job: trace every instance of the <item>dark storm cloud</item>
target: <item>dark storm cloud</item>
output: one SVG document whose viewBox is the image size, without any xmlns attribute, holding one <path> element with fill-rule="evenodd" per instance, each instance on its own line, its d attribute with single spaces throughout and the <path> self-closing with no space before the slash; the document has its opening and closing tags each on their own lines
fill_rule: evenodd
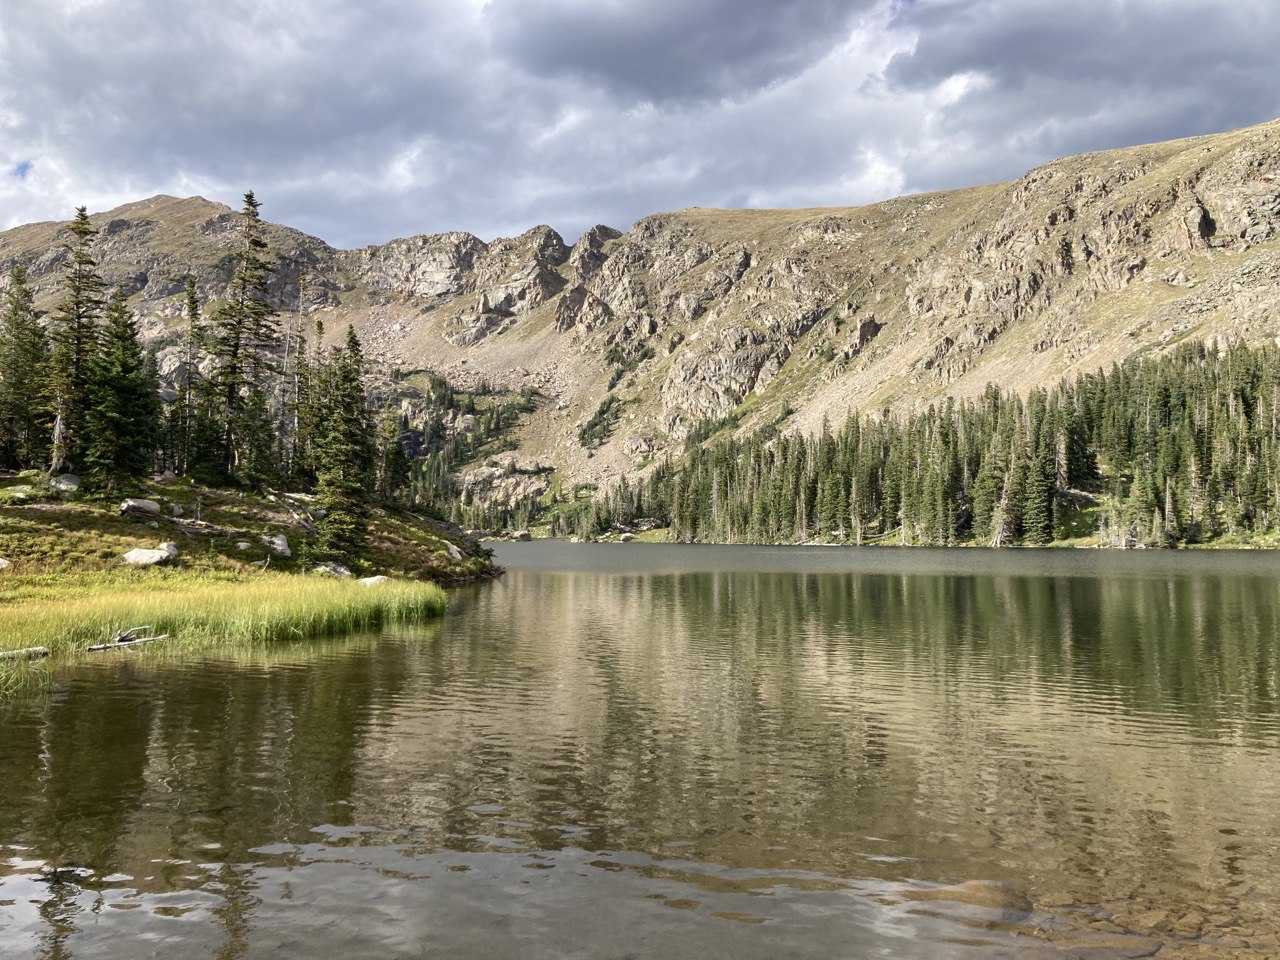
<svg viewBox="0 0 1280 960">
<path fill-rule="evenodd" d="M 706 0 L 654 0 L 630 4 L 592 0 L 492 0 L 485 12 L 498 52 L 534 74 L 547 77 L 580 77 L 626 98 L 657 102 L 739 97 L 801 72 L 846 39 L 858 12 L 874 6 L 874 0 Z"/>
<path fill-rule="evenodd" d="M 362 0 L 0 0 L 0 163 L 15 174 L 0 180 L 3 225 L 66 216 L 77 202 L 99 209 L 159 192 L 204 195 L 234 204 L 244 187 L 256 189 L 268 214 L 345 246 L 430 230 L 468 229 L 488 238 L 547 221 L 569 235 L 602 220 L 623 227 L 648 212 L 690 205 L 788 206 L 868 202 L 900 192 L 1006 178 L 1059 154 L 1234 127 L 1280 114 L 1280 74 L 1274 53 L 1280 34 L 1280 5 L 1268 0 L 790 0 Z"/>
</svg>

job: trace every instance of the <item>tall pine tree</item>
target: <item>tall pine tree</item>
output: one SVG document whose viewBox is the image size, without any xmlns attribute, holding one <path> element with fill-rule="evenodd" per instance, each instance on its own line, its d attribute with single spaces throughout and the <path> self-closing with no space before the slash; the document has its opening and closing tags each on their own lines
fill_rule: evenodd
<svg viewBox="0 0 1280 960">
<path fill-rule="evenodd" d="M 50 369 L 52 412 L 54 419 L 50 473 L 65 467 L 74 469 L 81 463 L 83 455 L 83 434 L 93 362 L 97 352 L 104 284 L 92 252 L 92 243 L 98 232 L 91 225 L 85 206 L 81 206 L 67 228 L 71 236 L 61 247 L 68 255 L 62 295 L 53 314 L 53 347 Z"/>
<path fill-rule="evenodd" d="M 147 474 L 153 465 L 160 424 L 161 408 L 157 380 L 139 341 L 138 331 L 122 290 L 117 288 L 107 307 L 100 348 L 94 358 L 84 429 L 84 458 L 94 485 L 109 493 L 119 491 Z"/>
<path fill-rule="evenodd" d="M 33 298 L 22 267 L 13 267 L 5 294 L 3 311 L 0 315 L 0 458 L 7 467 L 30 468 L 45 463 L 49 452 L 50 430 L 48 415 L 48 341 L 33 304 Z"/>
</svg>

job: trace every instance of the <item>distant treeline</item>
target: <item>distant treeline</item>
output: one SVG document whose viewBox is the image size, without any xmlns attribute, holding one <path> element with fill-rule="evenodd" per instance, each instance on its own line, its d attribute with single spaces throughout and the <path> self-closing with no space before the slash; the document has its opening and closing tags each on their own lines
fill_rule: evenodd
<svg viewBox="0 0 1280 960">
<path fill-rule="evenodd" d="M 1200 344 L 1183 346 L 1164 356 L 1138 359 L 1022 397 L 990 388 L 978 399 L 946 402 L 910 416 L 851 415 L 843 424 L 809 436 L 772 429 L 691 445 L 682 456 L 665 461 L 639 482 L 622 481 L 603 498 L 556 506 L 555 530 L 589 537 L 648 518 L 670 528 L 678 540 L 718 542 L 874 541 L 913 544 L 1045 544 L 1097 528 L 1104 542 L 1116 546 L 1164 546 L 1273 532 L 1280 526 L 1280 350 L 1271 346 L 1210 348 Z"/>
<path fill-rule="evenodd" d="M 401 422 L 397 412 L 377 414 L 366 384 L 365 359 L 351 328 L 342 347 L 322 348 L 323 328 L 306 329 L 300 312 L 285 326 L 267 289 L 273 268 L 255 195 L 245 195 L 239 245 L 229 259 L 233 275 L 224 299 L 202 304 L 194 280 L 189 280 L 173 366 L 163 386 L 154 352 L 144 349 L 123 290 L 108 290 L 94 256 L 96 233 L 83 207 L 79 208 L 62 245 L 65 267 L 57 304 L 47 317 L 39 314 L 22 268 L 12 270 L 0 307 L 0 466 L 51 474 L 68 471 L 82 476 L 86 491 L 102 496 L 132 491 L 142 479 L 164 471 L 210 484 L 266 488 L 277 485 L 315 494 L 320 506 L 315 537 L 307 547 L 319 559 L 356 560 L 365 544 L 367 503 L 401 496 L 409 481 L 409 465 L 400 445 Z"/>
</svg>

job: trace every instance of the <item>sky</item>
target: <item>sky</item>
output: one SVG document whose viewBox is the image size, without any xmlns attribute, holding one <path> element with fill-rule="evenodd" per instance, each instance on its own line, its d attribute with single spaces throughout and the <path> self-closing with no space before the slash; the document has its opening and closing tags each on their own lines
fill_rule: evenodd
<svg viewBox="0 0 1280 960">
<path fill-rule="evenodd" d="M 596 222 L 624 228 L 649 213 L 686 207 L 850 206 L 908 193 L 1010 179 L 1057 156 L 1231 129 L 1280 117 L 1280 3 L 1275 0 L 359 0 L 0 0 L 0 226 L 68 217 L 80 203 L 95 211 L 159 193 L 203 196 L 233 205 L 252 187 L 267 216 L 347 248 L 419 233 L 466 229 L 489 241 L 546 222 L 571 239 Z"/>
</svg>

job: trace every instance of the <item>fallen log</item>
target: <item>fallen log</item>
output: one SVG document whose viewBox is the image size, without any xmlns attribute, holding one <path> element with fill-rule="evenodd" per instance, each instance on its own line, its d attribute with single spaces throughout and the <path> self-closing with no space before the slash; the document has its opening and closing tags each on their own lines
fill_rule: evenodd
<svg viewBox="0 0 1280 960">
<path fill-rule="evenodd" d="M 158 514 L 134 507 L 127 507 L 120 512 L 124 516 L 142 519 L 154 522 L 163 521 L 172 525 L 180 532 L 187 535 L 197 534 L 214 537 L 247 537 L 252 535 L 249 531 L 221 528 L 207 522 L 173 517 L 162 513 Z"/>
<path fill-rule="evenodd" d="M 51 652 L 49 648 L 41 646 L 33 647 L 7 651 L 0 651 L 0 660 L 11 660 L 34 659 L 48 657 Z"/>
<path fill-rule="evenodd" d="M 154 637 L 149 637 L 120 641 L 110 642 L 103 644 L 91 646 L 87 648 L 88 652 L 101 652 L 129 648 L 144 644 L 163 641 L 169 639 L 169 635 L 162 635 Z"/>
</svg>

